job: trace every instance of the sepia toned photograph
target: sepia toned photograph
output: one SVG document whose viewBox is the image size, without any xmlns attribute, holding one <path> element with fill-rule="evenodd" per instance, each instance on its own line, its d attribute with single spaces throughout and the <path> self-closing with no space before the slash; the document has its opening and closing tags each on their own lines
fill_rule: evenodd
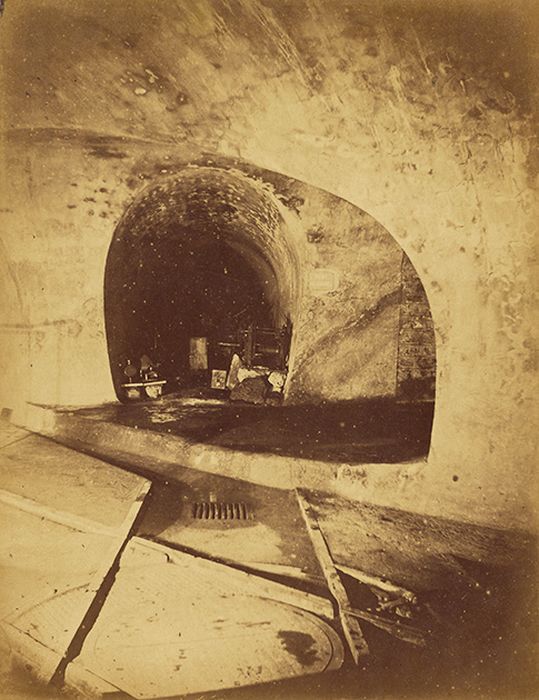
<svg viewBox="0 0 539 700">
<path fill-rule="evenodd" d="M 539 696 L 538 514 L 538 180 L 539 6 L 532 0 L 0 0 L 0 700 L 531 700 Z"/>
</svg>

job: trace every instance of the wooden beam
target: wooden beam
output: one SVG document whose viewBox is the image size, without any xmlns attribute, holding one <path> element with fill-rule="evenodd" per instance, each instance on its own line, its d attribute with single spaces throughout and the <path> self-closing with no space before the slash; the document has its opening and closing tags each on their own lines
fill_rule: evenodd
<svg viewBox="0 0 539 700">
<path fill-rule="evenodd" d="M 352 607 L 347 594 L 333 561 L 330 551 L 315 514 L 310 504 L 297 488 L 295 491 L 299 506 L 309 534 L 314 550 L 327 582 L 328 587 L 337 607 L 338 616 L 342 626 L 343 632 L 351 653 L 354 662 L 358 665 L 363 657 L 369 654 L 369 649 L 360 626 L 355 616 L 351 613 Z"/>
<path fill-rule="evenodd" d="M 406 642 L 422 647 L 426 647 L 426 634 L 420 630 L 409 625 L 386 620 L 375 614 L 357 609 L 350 609 L 346 611 L 352 616 L 363 620 Z"/>
<path fill-rule="evenodd" d="M 330 600 L 302 590 L 264 578 L 259 575 L 238 569 L 230 564 L 209 559 L 204 553 L 188 552 L 164 543 L 136 536 L 131 539 L 131 547 L 144 547 L 160 552 L 166 556 L 168 561 L 180 565 L 185 562 L 195 563 L 201 570 L 201 576 L 208 576 L 214 580 L 218 577 L 222 577 L 226 582 L 236 582 L 242 592 L 279 601 L 302 609 L 332 620 L 334 616 L 333 606 Z"/>
<path fill-rule="evenodd" d="M 94 574 L 88 586 L 88 590 L 93 594 L 89 605 L 63 656 L 59 662 L 49 682 L 53 686 L 60 686 L 64 684 L 66 670 L 69 664 L 79 655 L 86 638 L 97 618 L 114 582 L 121 556 L 131 536 L 143 505 L 153 484 L 145 479 L 140 486 L 122 523 L 116 530 L 115 536 L 108 549 L 104 554 L 101 564 Z"/>
<path fill-rule="evenodd" d="M 415 604 L 417 603 L 417 598 L 414 593 L 395 584 L 387 580 L 375 576 L 358 569 L 335 563 L 336 569 L 347 575 L 356 579 L 366 585 L 377 588 L 391 594 L 397 595 L 409 602 Z"/>
</svg>

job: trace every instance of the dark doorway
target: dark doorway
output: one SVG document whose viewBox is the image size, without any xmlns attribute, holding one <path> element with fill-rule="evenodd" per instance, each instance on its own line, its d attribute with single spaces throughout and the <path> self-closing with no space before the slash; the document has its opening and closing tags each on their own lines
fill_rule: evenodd
<svg viewBox="0 0 539 700">
<path fill-rule="evenodd" d="M 234 205 L 225 200 L 232 195 L 219 181 L 196 181 L 195 198 L 191 183 L 180 180 L 172 182 L 173 194 L 158 189 L 132 206 L 118 227 L 109 251 L 105 280 L 105 316 L 112 377 L 118 399 L 127 401 L 126 386 L 141 381 L 146 367 L 153 378 L 166 381 L 165 392 L 201 387 L 212 388 L 218 370 L 227 376 L 235 354 L 248 369 L 261 364 L 268 370 L 285 370 L 291 338 L 289 304 L 275 252 L 275 217 L 263 216 L 262 204 L 251 196 L 240 197 L 234 192 Z"/>
</svg>

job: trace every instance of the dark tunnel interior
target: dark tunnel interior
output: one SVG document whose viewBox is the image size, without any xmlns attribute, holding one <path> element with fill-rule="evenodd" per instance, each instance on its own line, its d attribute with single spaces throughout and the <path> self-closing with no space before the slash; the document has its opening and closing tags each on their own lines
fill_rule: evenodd
<svg viewBox="0 0 539 700">
<path fill-rule="evenodd" d="M 270 369 L 285 370 L 290 342 L 290 318 L 282 282 L 276 269 L 274 236 L 275 221 L 250 191 L 242 191 L 228 180 L 220 181 L 213 176 L 206 180 L 198 179 L 195 187 L 181 179 L 168 187 L 149 193 L 121 223 L 110 247 L 105 276 L 105 317 L 112 376 L 118 399 L 126 400 L 125 384 L 147 377 L 166 381 L 166 392 L 210 385 L 216 371 L 227 372 L 236 353 L 248 367 L 263 365 Z M 143 375 L 144 367 L 151 367 L 151 373 Z"/>
<path fill-rule="evenodd" d="M 161 238 L 151 235 L 136 241 L 123 240 L 117 252 L 119 266 L 123 267 L 120 295 L 111 311 L 115 331 L 111 348 L 114 354 L 113 367 L 117 368 L 116 383 L 124 381 L 123 369 L 128 360 L 136 364 L 144 354 L 150 357 L 162 377 L 183 386 L 196 380 L 189 363 L 191 338 L 233 338 L 240 330 L 251 326 L 272 327 L 275 316 L 267 290 L 276 286 L 270 265 L 254 267 L 245 255 L 224 241 L 218 233 L 214 236 L 200 230 L 190 233 L 180 232 L 176 236 Z M 227 369 L 227 357 L 217 357 L 218 349 L 213 347 L 212 366 Z"/>
</svg>

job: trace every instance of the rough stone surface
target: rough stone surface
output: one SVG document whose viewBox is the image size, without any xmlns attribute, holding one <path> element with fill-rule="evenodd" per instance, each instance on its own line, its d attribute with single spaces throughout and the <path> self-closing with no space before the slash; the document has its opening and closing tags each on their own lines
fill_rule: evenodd
<svg viewBox="0 0 539 700">
<path fill-rule="evenodd" d="M 436 358 L 435 339 L 432 318 L 423 286 L 408 258 L 404 255 L 402 264 L 397 371 L 397 392 L 400 397 L 411 399 L 434 399 L 436 375 Z"/>
<path fill-rule="evenodd" d="M 415 267 L 429 297 L 437 343 L 437 402 L 429 464 L 395 483 L 395 488 L 414 489 L 417 507 L 444 510 L 448 501 L 463 513 L 478 512 L 500 523 L 531 525 L 530 480 L 535 464 L 533 416 L 536 397 L 535 236 L 537 217 L 534 204 L 537 169 L 532 108 L 536 94 L 530 47 L 537 33 L 528 2 L 383 2 L 372 4 L 304 0 L 256 2 L 208 0 L 160 5 L 141 0 L 128 4 L 30 0 L 6 5 L 1 24 L 4 140 L 8 147 L 2 201 L 2 358 L 22 358 L 3 382 L 2 394 L 36 400 L 63 403 L 113 399 L 104 334 L 101 290 L 107 252 L 115 227 L 131 200 L 159 175 L 209 153 L 246 162 L 322 189 L 366 210 L 393 235 Z M 304 215 L 301 191 L 293 186 L 278 195 L 291 216 L 305 216 L 304 246 L 313 250 L 330 240 L 332 212 Z M 296 330 L 308 329 L 312 320 L 304 318 Z"/>
<path fill-rule="evenodd" d="M 263 404 L 267 395 L 269 390 L 269 386 L 265 377 L 260 376 L 258 377 L 248 377 L 236 385 L 230 392 L 230 399 L 233 401 L 242 401 L 257 404 Z"/>
</svg>

